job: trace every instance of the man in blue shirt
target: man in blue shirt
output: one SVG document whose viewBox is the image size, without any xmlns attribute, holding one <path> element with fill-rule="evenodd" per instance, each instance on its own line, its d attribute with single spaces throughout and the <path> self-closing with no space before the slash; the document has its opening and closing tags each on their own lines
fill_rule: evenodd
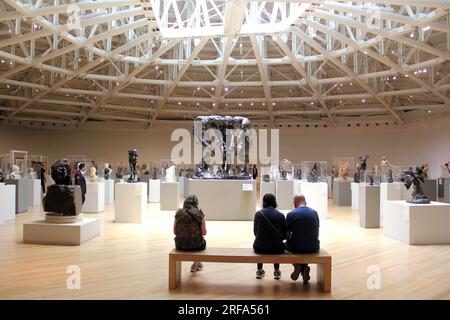
<svg viewBox="0 0 450 320">
<path fill-rule="evenodd" d="M 314 209 L 307 207 L 305 197 L 302 195 L 296 195 L 293 200 L 294 209 L 287 214 L 286 222 L 287 224 L 287 242 L 286 244 L 287 250 L 293 253 L 315 253 L 320 250 L 319 231 L 319 218 L 318 214 Z M 296 264 L 294 267 L 294 271 L 291 275 L 292 280 L 296 281 L 301 273 L 305 284 L 310 278 L 309 273 L 311 268 L 306 264 Z"/>
</svg>

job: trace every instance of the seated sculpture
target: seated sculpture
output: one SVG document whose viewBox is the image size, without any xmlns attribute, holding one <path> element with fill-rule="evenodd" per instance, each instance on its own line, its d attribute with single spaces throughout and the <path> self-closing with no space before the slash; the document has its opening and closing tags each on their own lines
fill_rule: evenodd
<svg viewBox="0 0 450 320">
<path fill-rule="evenodd" d="M 413 187 L 412 198 L 406 201 L 409 203 L 418 204 L 431 204 L 430 200 L 426 197 L 423 190 L 421 186 L 421 182 L 424 182 L 423 172 L 420 167 L 416 167 L 415 172 L 410 168 L 402 173 L 400 180 L 404 183 L 408 191 L 412 185 Z"/>
<path fill-rule="evenodd" d="M 82 203 L 82 198 L 80 186 L 72 184 L 70 172 L 70 167 L 66 159 L 62 160 L 59 160 L 54 163 L 51 168 L 51 176 L 55 182 L 55 184 L 48 187 L 45 197 L 43 199 L 43 207 L 47 217 L 73 217 L 75 222 L 81 211 Z"/>
</svg>

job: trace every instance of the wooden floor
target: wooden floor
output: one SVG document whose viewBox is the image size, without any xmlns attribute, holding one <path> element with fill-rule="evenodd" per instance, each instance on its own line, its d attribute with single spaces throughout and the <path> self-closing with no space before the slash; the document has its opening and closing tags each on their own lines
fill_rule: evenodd
<svg viewBox="0 0 450 320">
<path fill-rule="evenodd" d="M 189 273 L 189 263 L 183 264 L 182 282 L 180 288 L 174 291 L 168 291 L 168 254 L 173 247 L 172 225 L 174 212 L 159 212 L 159 205 L 149 204 L 145 224 L 113 224 L 113 207 L 108 207 L 106 211 L 98 216 L 102 221 L 102 235 L 78 247 L 22 244 L 22 223 L 42 217 L 41 209 L 37 207 L 24 214 L 17 215 L 16 222 L 0 225 L 0 299 L 312 299 L 450 299 L 450 245 L 430 246 L 410 246 L 383 236 L 382 229 L 364 229 L 359 227 L 357 214 L 350 211 L 350 207 L 329 207 L 329 219 L 321 221 L 320 239 L 322 247 L 333 256 L 333 274 L 332 291 L 329 295 L 319 291 L 314 280 L 304 286 L 301 281 L 294 282 L 289 279 L 292 266 L 282 265 L 282 281 L 272 280 L 273 266 L 265 265 L 266 277 L 262 280 L 255 279 L 255 266 L 250 264 L 206 264 L 204 271 L 194 274 Z M 210 247 L 251 247 L 253 239 L 252 222 L 226 222 L 212 221 L 207 223 L 208 232 L 207 241 Z M 66 289 L 67 268 L 70 264 L 81 267 L 81 290 Z M 367 268 L 374 265 L 381 269 L 381 289 L 369 290 L 367 286 L 368 275 Z M 311 280 L 315 278 L 315 265 L 312 269 Z"/>
</svg>

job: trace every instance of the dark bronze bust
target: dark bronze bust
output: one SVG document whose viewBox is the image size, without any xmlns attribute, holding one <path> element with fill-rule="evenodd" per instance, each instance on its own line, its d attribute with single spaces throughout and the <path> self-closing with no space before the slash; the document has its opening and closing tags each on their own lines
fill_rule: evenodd
<svg viewBox="0 0 450 320">
<path fill-rule="evenodd" d="M 81 213 L 82 202 L 81 191 L 80 187 L 71 183 L 70 167 L 66 159 L 55 161 L 55 163 L 51 166 L 51 175 L 56 184 L 47 187 L 47 192 L 43 200 L 43 206 L 46 216 L 55 217 L 73 217 L 74 219 Z"/>
</svg>

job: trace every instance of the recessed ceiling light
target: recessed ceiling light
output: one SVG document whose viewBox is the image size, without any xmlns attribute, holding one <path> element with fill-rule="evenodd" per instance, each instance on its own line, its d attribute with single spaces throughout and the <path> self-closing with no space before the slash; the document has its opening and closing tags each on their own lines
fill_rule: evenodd
<svg viewBox="0 0 450 320">
<path fill-rule="evenodd" d="M 275 106 L 277 104 L 274 102 L 272 102 L 272 106 Z"/>
<path fill-rule="evenodd" d="M 212 105 L 215 106 L 216 105 L 213 101 Z"/>
<path fill-rule="evenodd" d="M 224 88 L 225 92 L 228 92 L 228 87 L 226 87 Z"/>
<path fill-rule="evenodd" d="M 213 87 L 210 89 L 213 91 L 216 89 Z"/>
<path fill-rule="evenodd" d="M 237 104 L 240 106 L 242 106 L 242 103 Z"/>
<path fill-rule="evenodd" d="M 362 102 L 365 103 L 367 101 L 364 99 L 362 99 Z"/>
<path fill-rule="evenodd" d="M 428 110 L 428 113 L 431 113 L 431 110 Z"/>
</svg>

